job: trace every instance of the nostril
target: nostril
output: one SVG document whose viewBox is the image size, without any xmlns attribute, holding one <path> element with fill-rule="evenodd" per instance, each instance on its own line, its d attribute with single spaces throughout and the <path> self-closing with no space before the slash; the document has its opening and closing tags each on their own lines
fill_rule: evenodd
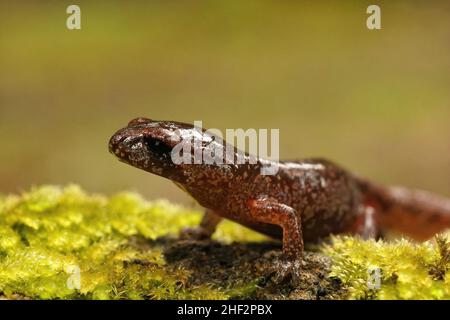
<svg viewBox="0 0 450 320">
<path fill-rule="evenodd" d="M 142 117 L 139 117 L 132 120 L 128 123 L 128 127 L 136 126 L 141 124 L 145 124 L 146 123 L 151 122 L 151 119 L 146 118 Z"/>
</svg>

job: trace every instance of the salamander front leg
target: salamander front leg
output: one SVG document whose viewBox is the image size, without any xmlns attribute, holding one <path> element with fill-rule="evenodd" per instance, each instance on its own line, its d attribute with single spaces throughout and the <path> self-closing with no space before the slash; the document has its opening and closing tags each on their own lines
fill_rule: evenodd
<svg viewBox="0 0 450 320">
<path fill-rule="evenodd" d="M 209 239 L 215 231 L 217 226 L 223 218 L 210 210 L 207 210 L 204 214 L 199 226 L 191 228 L 185 228 L 180 232 L 180 237 L 186 239 L 194 239 L 198 240 L 205 239 Z"/>
<path fill-rule="evenodd" d="M 280 282 L 290 277 L 294 283 L 297 283 L 299 278 L 299 271 L 303 254 L 304 245 L 303 240 L 300 217 L 294 209 L 286 205 L 280 203 L 273 199 L 267 198 L 262 198 L 260 199 L 253 199 L 248 202 L 250 210 L 251 219 L 263 223 L 267 223 L 277 225 L 281 227 L 283 231 L 283 249 L 284 261 L 278 266 L 276 281 Z"/>
</svg>

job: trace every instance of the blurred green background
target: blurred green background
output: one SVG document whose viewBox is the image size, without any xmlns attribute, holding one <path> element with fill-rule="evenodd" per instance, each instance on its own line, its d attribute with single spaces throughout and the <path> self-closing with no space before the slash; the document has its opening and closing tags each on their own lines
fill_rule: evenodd
<svg viewBox="0 0 450 320">
<path fill-rule="evenodd" d="M 450 1 L 277 1 L 229 0 L 224 1 L 9 1 L 0 3 L 0 193 L 17 192 L 38 184 L 49 183 L 55 184 L 78 183 L 89 191 L 110 193 L 125 189 L 136 190 L 150 198 L 165 198 L 186 203 L 191 201 L 170 182 L 120 163 L 107 150 L 108 138 L 135 116 L 191 122 L 202 119 L 205 127 L 226 128 L 280 128 L 280 151 L 283 158 L 319 156 L 332 159 L 360 175 L 388 184 L 397 184 L 426 189 L 450 196 Z M 372 31 L 366 28 L 366 7 L 372 3 L 380 4 L 382 12 L 382 30 Z M 82 15 L 82 30 L 69 31 L 66 27 L 66 7 L 70 4 L 80 4 Z"/>
</svg>

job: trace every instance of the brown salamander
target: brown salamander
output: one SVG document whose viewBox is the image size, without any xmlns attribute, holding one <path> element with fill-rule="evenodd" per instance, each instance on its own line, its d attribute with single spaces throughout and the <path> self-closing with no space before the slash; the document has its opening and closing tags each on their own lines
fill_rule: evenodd
<svg viewBox="0 0 450 320">
<path fill-rule="evenodd" d="M 200 135 L 201 144 L 197 148 L 204 149 L 220 141 L 212 139 L 210 134 L 191 125 L 172 121 L 159 121 L 142 118 L 137 118 L 115 133 L 110 140 L 108 149 L 122 161 L 133 166 L 169 179 L 193 197 L 206 211 L 200 226 L 194 231 L 197 236 L 210 237 L 221 219 L 227 218 L 259 232 L 282 240 L 284 256 L 290 273 L 299 266 L 304 249 L 303 241 L 316 241 L 331 234 L 349 233 L 370 237 L 377 237 L 386 229 L 396 230 L 418 240 L 428 239 L 438 232 L 450 227 L 450 199 L 428 193 L 399 187 L 384 187 L 357 177 L 332 162 L 321 159 L 310 159 L 292 162 L 272 162 L 258 158 L 256 163 L 232 164 L 185 164 L 172 161 L 171 153 L 174 147 L 185 139 Z M 277 168 L 274 175 L 261 175 L 261 169 L 268 164 Z M 236 158 L 239 150 L 231 147 Z"/>
</svg>

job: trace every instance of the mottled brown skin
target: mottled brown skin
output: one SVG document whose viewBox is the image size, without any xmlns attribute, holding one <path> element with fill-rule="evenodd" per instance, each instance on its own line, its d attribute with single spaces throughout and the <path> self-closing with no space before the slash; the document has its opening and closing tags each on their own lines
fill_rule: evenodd
<svg viewBox="0 0 450 320">
<path fill-rule="evenodd" d="M 207 237 L 211 236 L 222 217 L 232 220 L 267 235 L 283 240 L 283 251 L 287 261 L 299 262 L 303 252 L 303 241 L 316 241 L 331 234 L 349 233 L 361 235 L 365 237 L 376 237 L 386 228 L 397 230 L 417 239 L 427 239 L 437 232 L 450 227 L 450 200 L 445 198 L 419 191 L 413 191 L 402 188 L 385 188 L 360 179 L 331 162 L 320 159 L 311 159 L 294 162 L 271 162 L 258 158 L 256 164 L 248 164 L 249 156 L 244 154 L 245 164 L 224 164 L 220 165 L 194 164 L 174 164 L 170 155 L 172 148 L 184 139 L 200 134 L 202 141 L 201 150 L 219 141 L 211 140 L 211 135 L 188 124 L 169 121 L 156 121 L 144 118 L 138 118 L 131 121 L 128 126 L 116 132 L 110 140 L 109 149 L 122 161 L 136 167 L 169 179 L 193 197 L 201 205 L 207 209 L 199 228 L 188 231 L 192 235 Z M 268 165 L 277 166 L 277 172 L 273 175 L 261 175 L 261 168 Z M 238 150 L 233 148 L 235 160 Z M 295 262 L 287 267 L 298 266 Z"/>
</svg>

